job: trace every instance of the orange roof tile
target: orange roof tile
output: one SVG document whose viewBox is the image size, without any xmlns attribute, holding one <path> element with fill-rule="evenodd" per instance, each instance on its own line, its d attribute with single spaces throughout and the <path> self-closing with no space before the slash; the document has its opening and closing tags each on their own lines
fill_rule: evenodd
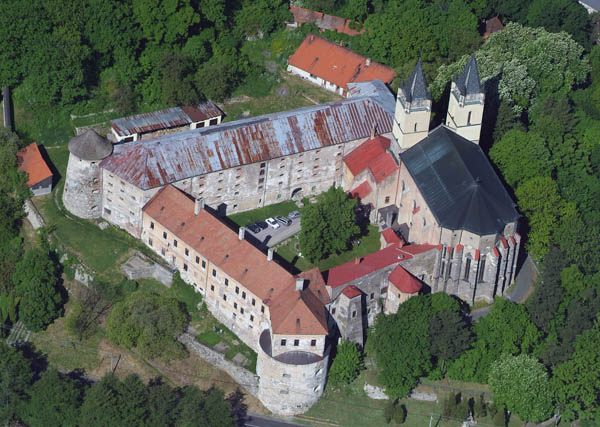
<svg viewBox="0 0 600 427">
<path fill-rule="evenodd" d="M 349 192 L 350 197 L 353 198 L 358 198 L 362 200 L 369 195 L 372 191 L 372 189 L 370 185 L 367 181 L 365 181 L 354 189 L 350 191 Z"/>
<path fill-rule="evenodd" d="M 483 35 L 484 39 L 488 37 L 493 33 L 504 29 L 504 26 L 497 15 L 494 17 L 485 21 L 485 31 Z"/>
<path fill-rule="evenodd" d="M 376 182 L 379 183 L 389 176 L 399 168 L 392 156 L 387 150 L 390 146 L 390 139 L 379 135 L 379 136 L 369 139 L 364 142 L 343 158 L 344 162 L 354 176 L 359 174 L 368 168 Z"/>
<path fill-rule="evenodd" d="M 326 288 L 326 284 L 320 271 L 318 267 L 314 267 L 295 276 L 304 279 L 308 282 L 307 288 L 324 304 L 328 304 L 331 300 Z"/>
<path fill-rule="evenodd" d="M 283 293 L 279 295 L 275 302 L 271 305 L 270 309 L 272 328 L 274 334 L 315 335 L 328 335 L 327 319 L 325 307 L 319 299 L 308 289 L 302 291 L 298 291 L 289 286 Z"/>
<path fill-rule="evenodd" d="M 367 66 L 367 58 L 337 44 L 315 35 L 309 34 L 296 51 L 288 60 L 289 64 L 317 76 L 347 90 L 347 84 L 353 82 L 361 82 L 379 79 L 388 84 L 394 79 L 394 69 L 372 61 Z"/>
<path fill-rule="evenodd" d="M 404 293 L 411 294 L 418 292 L 422 287 L 422 283 L 403 268 L 402 266 L 398 265 L 392 272 L 389 277 L 389 281 L 399 290 Z"/>
<path fill-rule="evenodd" d="M 33 141 L 33 143 L 23 148 L 17 152 L 18 169 L 28 173 L 28 178 L 27 185 L 30 187 L 48 178 L 53 176 L 48 166 L 41 155 L 37 143 Z"/>
<path fill-rule="evenodd" d="M 392 228 L 387 228 L 381 233 L 387 243 L 396 243 L 401 244 L 405 243 L 403 241 L 396 233 Z"/>
<path fill-rule="evenodd" d="M 357 31 L 351 27 L 351 21 L 347 19 L 303 8 L 294 5 L 290 5 L 290 11 L 294 17 L 294 21 L 299 24 L 310 23 L 314 23 L 322 30 L 332 30 L 352 36 L 364 33 L 364 29 Z"/>
<path fill-rule="evenodd" d="M 245 239 L 239 240 L 238 234 L 205 209 L 200 210 L 199 215 L 194 215 L 194 201 L 172 185 L 168 185 L 159 191 L 143 208 L 143 212 L 164 227 L 184 244 L 190 246 L 241 284 L 271 307 L 272 324 L 273 330 L 283 327 L 279 322 L 288 322 L 287 317 L 280 315 L 277 307 L 286 304 L 288 315 L 300 319 L 302 325 L 301 330 L 309 334 L 322 332 L 321 322 L 326 320 L 314 317 L 325 310 L 322 302 L 309 290 L 302 291 L 301 302 L 296 301 L 294 276 L 274 261 L 268 261 L 267 256 Z M 287 300 L 296 302 L 292 303 L 285 303 Z M 318 288 L 316 283 L 313 288 Z"/>
<path fill-rule="evenodd" d="M 361 295 L 361 291 L 355 286 L 354 285 L 350 285 L 346 287 L 345 287 L 342 293 L 350 299 L 354 298 Z"/>
</svg>

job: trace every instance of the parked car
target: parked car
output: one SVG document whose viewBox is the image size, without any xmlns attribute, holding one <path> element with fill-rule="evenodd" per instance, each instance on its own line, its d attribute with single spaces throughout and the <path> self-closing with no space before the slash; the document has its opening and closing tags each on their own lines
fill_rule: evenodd
<svg viewBox="0 0 600 427">
<path fill-rule="evenodd" d="M 247 224 L 246 227 L 248 229 L 252 232 L 254 233 L 258 233 L 262 230 L 260 226 L 259 226 L 255 223 L 249 223 L 251 224 Z"/>
<path fill-rule="evenodd" d="M 284 217 L 280 216 L 276 216 L 275 219 L 281 224 L 286 226 L 290 226 L 292 223 L 291 219 Z"/>
<path fill-rule="evenodd" d="M 256 225 L 260 227 L 263 231 L 264 230 L 268 228 L 268 224 L 264 221 L 259 221 L 255 223 L 257 224 Z"/>
<path fill-rule="evenodd" d="M 291 219 L 300 217 L 300 214 L 298 210 L 295 210 L 288 214 L 288 218 L 290 218 Z"/>
<path fill-rule="evenodd" d="M 266 221 L 266 223 L 274 229 L 276 229 L 280 227 L 280 224 L 273 218 L 268 218 L 264 221 Z"/>
</svg>

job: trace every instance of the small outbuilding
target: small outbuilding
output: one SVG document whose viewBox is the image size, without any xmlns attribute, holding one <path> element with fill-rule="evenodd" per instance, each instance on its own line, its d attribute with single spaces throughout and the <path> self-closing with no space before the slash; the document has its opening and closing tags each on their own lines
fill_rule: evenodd
<svg viewBox="0 0 600 427">
<path fill-rule="evenodd" d="M 21 149 L 17 153 L 18 169 L 27 173 L 28 177 L 27 184 L 34 196 L 49 194 L 52 189 L 52 185 L 53 175 L 41 154 L 38 146 L 36 142 L 33 143 Z"/>
</svg>

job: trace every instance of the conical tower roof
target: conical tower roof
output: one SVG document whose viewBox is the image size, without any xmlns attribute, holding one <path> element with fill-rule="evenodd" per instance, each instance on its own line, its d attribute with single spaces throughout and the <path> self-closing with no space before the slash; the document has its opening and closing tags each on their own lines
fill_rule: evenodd
<svg viewBox="0 0 600 427">
<path fill-rule="evenodd" d="M 464 96 L 480 94 L 482 93 L 479 74 L 476 59 L 474 54 L 472 54 L 465 68 L 458 78 L 455 81 L 456 86 L 461 95 Z"/>
<path fill-rule="evenodd" d="M 101 160 L 107 157 L 112 153 L 113 147 L 111 143 L 105 138 L 101 136 L 93 130 L 89 129 L 84 133 L 76 136 L 69 141 L 68 146 L 69 152 L 81 159 L 91 161 L 96 161 Z"/>
<path fill-rule="evenodd" d="M 421 59 L 420 58 L 415 67 L 408 80 L 402 83 L 401 88 L 404 96 L 409 103 L 428 100 L 432 100 L 428 92 L 422 67 Z"/>
</svg>

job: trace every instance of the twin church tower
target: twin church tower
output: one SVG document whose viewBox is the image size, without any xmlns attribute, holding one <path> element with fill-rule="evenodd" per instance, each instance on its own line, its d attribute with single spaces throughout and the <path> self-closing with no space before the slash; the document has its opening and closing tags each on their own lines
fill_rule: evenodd
<svg viewBox="0 0 600 427">
<path fill-rule="evenodd" d="M 398 90 L 393 128 L 393 133 L 402 150 L 408 149 L 428 136 L 432 104 L 432 100 L 426 85 L 421 61 L 419 60 L 409 79 L 401 84 Z M 447 115 L 445 125 L 463 137 L 477 144 L 479 143 L 484 107 L 485 96 L 480 82 L 478 69 L 474 54 L 472 55 L 463 72 L 456 78 L 452 82 Z"/>
</svg>

